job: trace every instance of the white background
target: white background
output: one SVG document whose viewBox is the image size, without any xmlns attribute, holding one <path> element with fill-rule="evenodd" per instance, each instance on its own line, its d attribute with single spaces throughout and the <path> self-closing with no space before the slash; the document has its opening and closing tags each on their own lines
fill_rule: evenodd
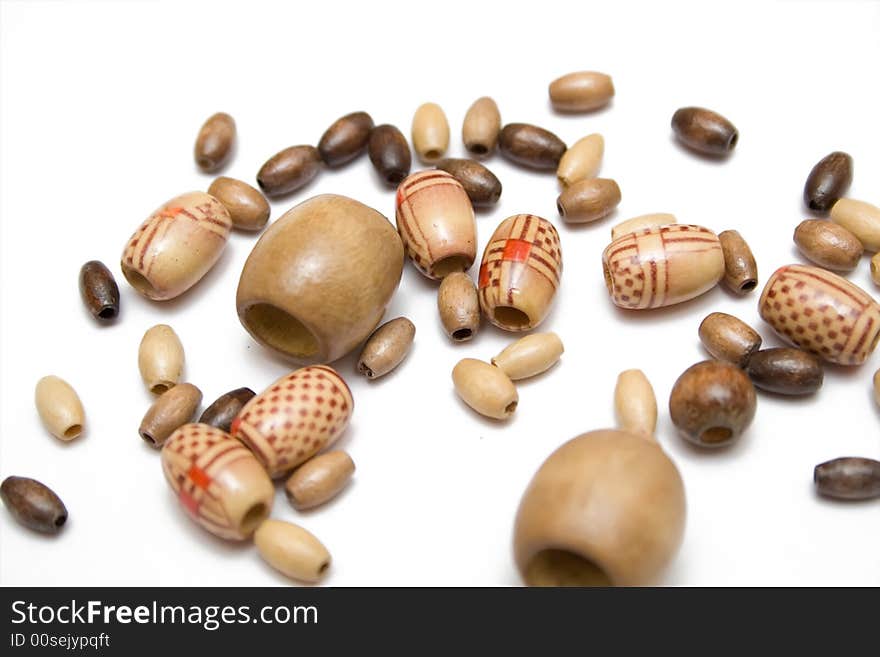
<svg viewBox="0 0 880 657">
<path fill-rule="evenodd" d="M 498 207 L 478 214 L 479 251 L 504 217 L 526 211 L 551 219 L 561 231 L 565 270 L 555 308 L 540 329 L 559 332 L 567 348 L 560 366 L 519 386 L 520 404 L 512 421 L 502 425 L 476 416 L 454 396 L 449 372 L 460 357 L 490 358 L 514 337 L 486 325 L 472 343 L 450 345 L 436 317 L 436 287 L 408 264 L 387 316 L 408 315 L 418 327 L 415 348 L 398 371 L 372 384 L 354 375 L 354 355 L 335 364 L 351 385 L 356 403 L 353 421 L 339 443 L 358 464 L 354 483 L 332 503 L 307 513 L 295 513 L 279 491 L 272 517 L 298 522 L 320 537 L 334 556 L 329 585 L 517 585 L 510 540 L 518 499 L 536 468 L 558 445 L 579 433 L 613 425 L 612 390 L 620 369 L 641 367 L 653 382 L 661 411 L 657 435 L 685 477 L 689 514 L 684 546 L 661 582 L 672 585 L 880 584 L 880 502 L 848 504 L 821 500 L 812 491 L 814 465 L 842 454 L 880 458 L 879 416 L 870 389 L 878 355 L 858 369 L 827 368 L 824 388 L 811 399 L 790 399 L 760 394 L 756 420 L 737 445 L 722 452 L 696 451 L 677 437 L 666 412 L 670 388 L 684 368 L 706 357 L 696 336 L 699 323 L 709 311 L 728 311 L 757 326 L 769 347 L 780 344 L 755 309 L 761 287 L 774 268 L 800 259 L 790 237 L 805 215 L 801 188 L 812 165 L 831 150 L 846 150 L 856 161 L 851 196 L 880 204 L 877 65 L 880 61 L 880 4 L 848 2 L 718 3 L 477 3 L 440 3 L 2 2 L 0 284 L 0 475 L 31 475 L 56 489 L 70 510 L 70 522 L 55 539 L 32 534 L 0 512 L 0 582 L 10 585 L 268 585 L 289 583 L 262 562 L 251 545 L 217 540 L 186 518 L 163 479 L 158 454 L 142 442 L 136 429 L 152 398 L 140 380 L 135 355 L 143 331 L 155 323 L 171 323 L 187 349 L 186 379 L 203 389 L 206 404 L 228 389 L 246 385 L 258 391 L 292 368 L 254 344 L 237 321 L 233 300 L 240 270 L 257 237 L 234 233 L 217 267 L 193 290 L 172 303 L 151 303 L 135 294 L 122 278 L 117 261 L 130 234 L 155 207 L 181 192 L 207 188 L 212 179 L 195 168 L 191 148 L 202 120 L 220 109 L 235 116 L 239 133 L 238 153 L 223 173 L 251 182 L 266 158 L 290 144 L 316 143 L 326 126 L 345 113 L 361 109 L 407 133 L 415 107 L 429 99 L 443 105 L 453 130 L 450 155 L 463 156 L 459 127 L 467 107 L 482 94 L 496 98 L 504 121 L 533 122 L 553 130 L 569 143 L 593 131 L 605 135 L 603 175 L 618 180 L 624 199 L 613 217 L 582 228 L 564 225 L 555 212 L 556 179 L 511 166 L 497 155 L 487 162 L 505 185 Z M 613 223 L 646 212 L 668 212 L 718 231 L 737 228 L 750 243 L 759 263 L 761 284 L 753 295 L 738 300 L 720 289 L 673 309 L 639 313 L 615 311 L 605 291 L 599 258 Z M 668 122 L 676 108 L 703 105 L 730 117 L 741 133 L 735 154 L 721 164 L 687 154 L 673 141 Z M 33 405 L 34 383 L 51 372 L 75 386 L 87 410 L 87 433 L 62 445 L 41 427 Z M 325 171 L 306 190 L 272 205 L 272 218 L 318 192 L 337 192 L 357 198 L 393 219 L 394 199 L 364 158 L 338 171 Z M 545 89 L 554 77 L 583 68 L 611 73 L 618 93 L 609 108 L 587 116 L 555 115 Z M 122 288 L 122 317 L 107 328 L 90 319 L 77 294 L 77 270 L 90 258 L 110 265 Z M 849 279 L 874 292 L 866 258 Z"/>
</svg>

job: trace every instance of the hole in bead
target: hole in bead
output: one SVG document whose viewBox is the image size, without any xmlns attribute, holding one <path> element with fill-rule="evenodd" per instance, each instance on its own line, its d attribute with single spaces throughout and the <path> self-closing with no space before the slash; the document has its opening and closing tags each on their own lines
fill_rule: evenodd
<svg viewBox="0 0 880 657">
<path fill-rule="evenodd" d="M 67 519 L 67 515 L 62 514 L 57 517 L 56 518 L 54 522 L 55 527 L 60 527 L 64 525 Z"/>
<path fill-rule="evenodd" d="M 511 401 L 505 408 L 505 413 L 508 415 L 512 414 L 516 409 L 519 402 L 515 401 Z"/>
<path fill-rule="evenodd" d="M 753 279 L 749 279 L 741 283 L 740 290 L 745 292 L 753 290 L 757 285 L 757 280 Z"/>
<path fill-rule="evenodd" d="M 565 211 L 563 206 L 561 202 L 557 201 L 557 209 L 558 213 L 561 217 L 565 217 Z"/>
<path fill-rule="evenodd" d="M 738 141 L 738 131 L 734 131 L 730 138 L 729 138 L 727 146 L 727 150 L 732 150 L 736 145 Z"/>
<path fill-rule="evenodd" d="M 483 144 L 479 143 L 475 143 L 468 145 L 468 150 L 472 153 L 479 156 L 486 155 L 489 151 L 488 147 Z"/>
<path fill-rule="evenodd" d="M 437 149 L 428 149 L 424 154 L 424 159 L 430 161 L 437 160 L 442 156 L 442 152 Z"/>
<path fill-rule="evenodd" d="M 249 331 L 262 340 L 269 346 L 291 356 L 298 357 L 309 357 L 318 353 L 319 349 L 318 342 L 312 333 L 296 318 L 285 311 L 271 304 L 265 303 L 259 303 L 250 307 L 245 311 L 243 320 Z"/>
<path fill-rule="evenodd" d="M 244 535 L 250 535 L 263 520 L 268 516 L 269 510 L 264 503 L 260 502 L 250 507 L 243 516 L 239 526 L 240 533 Z"/>
<path fill-rule="evenodd" d="M 471 338 L 473 334 L 472 330 L 468 328 L 463 328 L 455 330 L 452 334 L 452 338 L 457 341 L 463 341 L 467 340 Z"/>
<path fill-rule="evenodd" d="M 160 291 L 144 276 L 135 270 L 123 264 L 122 267 L 123 274 L 130 284 L 139 292 L 148 298 L 155 299 L 162 297 Z"/>
<path fill-rule="evenodd" d="M 554 549 L 546 549 L 538 553 L 530 560 L 525 569 L 524 578 L 527 585 L 542 587 L 606 587 L 612 585 L 612 581 L 602 568 L 589 559 L 566 550 Z"/>
<path fill-rule="evenodd" d="M 715 445 L 729 441 L 732 437 L 733 433 L 731 429 L 726 427 L 713 427 L 704 431 L 700 436 L 701 442 L 706 444 Z"/>
<path fill-rule="evenodd" d="M 493 316 L 497 324 L 506 329 L 511 330 L 523 330 L 530 327 L 530 319 L 526 313 L 516 308 L 508 306 L 499 306 L 494 309 Z"/>
<path fill-rule="evenodd" d="M 328 569 L 330 565 L 330 563 L 325 561 L 320 565 L 318 569 L 318 573 L 319 575 L 323 575 Z"/>
<path fill-rule="evenodd" d="M 471 263 L 471 259 L 465 256 L 459 255 L 454 255 L 437 261 L 432 268 L 433 275 L 438 278 L 443 278 L 449 274 L 455 272 L 463 272 L 467 270 Z"/>
<path fill-rule="evenodd" d="M 98 317 L 102 319 L 111 319 L 115 318 L 117 314 L 117 309 L 113 306 L 105 306 L 98 312 Z"/>
<path fill-rule="evenodd" d="M 143 432 L 140 434 L 143 440 L 152 446 L 156 446 L 156 442 L 154 438 L 147 432 Z"/>
<path fill-rule="evenodd" d="M 165 381 L 160 381 L 150 386 L 150 391 L 157 395 L 161 395 L 168 391 L 174 384 L 173 382 Z"/>
<path fill-rule="evenodd" d="M 397 185 L 405 179 L 407 173 L 400 171 L 396 170 L 387 173 L 385 178 L 388 183 L 392 185 Z"/>
<path fill-rule="evenodd" d="M 75 438 L 81 434 L 82 430 L 82 425 L 78 424 L 74 424 L 67 428 L 64 432 L 64 438 L 69 439 Z"/>
</svg>

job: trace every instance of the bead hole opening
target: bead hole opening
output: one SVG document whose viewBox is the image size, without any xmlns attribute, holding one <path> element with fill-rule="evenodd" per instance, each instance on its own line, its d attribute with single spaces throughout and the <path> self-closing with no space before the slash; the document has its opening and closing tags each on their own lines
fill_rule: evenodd
<svg viewBox="0 0 880 657">
<path fill-rule="evenodd" d="M 242 517 L 239 527 L 240 532 L 244 535 L 250 535 L 268 516 L 269 510 L 264 503 L 258 502 L 249 508 Z"/>
<path fill-rule="evenodd" d="M 717 445 L 728 441 L 732 438 L 733 434 L 732 430 L 727 427 L 713 427 L 704 431 L 700 436 L 701 442 L 711 445 Z"/>
<path fill-rule="evenodd" d="M 457 341 L 464 341 L 468 340 L 472 337 L 473 333 L 471 329 L 467 328 L 456 329 L 452 334 L 452 338 Z"/>
<path fill-rule="evenodd" d="M 585 557 L 566 550 L 556 549 L 546 549 L 536 554 L 527 564 L 524 577 L 527 585 L 541 587 L 605 587 L 612 586 L 612 580 L 599 565 Z"/>
<path fill-rule="evenodd" d="M 471 263 L 470 258 L 462 255 L 454 255 L 439 260 L 433 265 L 432 270 L 434 276 L 441 279 L 453 272 L 463 272 L 467 270 Z"/>
<path fill-rule="evenodd" d="M 297 318 L 278 307 L 268 303 L 258 303 L 248 308 L 244 314 L 244 321 L 249 330 L 254 334 L 258 336 L 271 347 L 291 356 L 303 358 L 314 356 L 319 350 L 319 345 L 317 339 Z"/>
<path fill-rule="evenodd" d="M 82 424 L 74 424 L 67 428 L 64 432 L 64 438 L 69 439 L 75 438 L 81 434 L 82 430 Z"/>
</svg>

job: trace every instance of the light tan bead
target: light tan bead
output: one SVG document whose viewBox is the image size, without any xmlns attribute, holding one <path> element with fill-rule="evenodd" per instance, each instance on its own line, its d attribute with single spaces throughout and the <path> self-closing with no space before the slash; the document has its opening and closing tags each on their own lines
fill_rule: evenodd
<svg viewBox="0 0 880 657">
<path fill-rule="evenodd" d="M 876 285 L 880 286 L 880 252 L 879 252 L 873 256 L 870 261 L 870 269 L 871 277 L 873 281 Z"/>
<path fill-rule="evenodd" d="M 568 223 L 586 223 L 598 220 L 613 212 L 621 200 L 621 194 L 618 184 L 613 179 L 590 178 L 576 182 L 564 189 L 557 199 L 557 208 L 561 217 Z"/>
<path fill-rule="evenodd" d="M 39 380 L 35 389 L 35 404 L 42 422 L 47 430 L 58 439 L 65 441 L 73 440 L 82 434 L 85 421 L 84 411 L 81 401 L 72 386 L 62 379 L 51 374 Z"/>
<path fill-rule="evenodd" d="M 404 317 L 399 317 L 387 322 L 374 331 L 365 344 L 358 360 L 357 371 L 370 379 L 379 378 L 396 368 L 405 358 L 412 346 L 416 331 L 414 324 L 408 319 Z"/>
<path fill-rule="evenodd" d="M 577 141 L 564 152 L 557 169 L 557 177 L 560 183 L 565 187 L 582 180 L 596 177 L 600 169 L 604 152 L 604 138 L 598 133 L 587 136 Z"/>
<path fill-rule="evenodd" d="M 603 107 L 611 100 L 615 92 L 611 77 L 606 74 L 592 71 L 582 71 L 567 74 L 553 81 L 549 86 L 549 96 L 554 109 L 563 112 L 587 112 Z"/>
<path fill-rule="evenodd" d="M 170 326 L 163 324 L 151 327 L 144 335 L 140 344 L 138 355 L 138 363 L 141 375 L 151 392 L 158 395 L 163 393 L 178 383 L 182 374 L 185 358 L 183 347 L 178 336 Z"/>
<path fill-rule="evenodd" d="M 495 150 L 501 126 L 501 118 L 499 110 L 494 100 L 489 97 L 481 97 L 471 105 L 465 116 L 462 129 L 462 139 L 467 150 L 472 154 L 479 157 L 486 156 Z"/>
<path fill-rule="evenodd" d="M 626 234 L 657 227 L 677 223 L 677 219 L 673 214 L 665 213 L 651 213 L 634 217 L 617 224 L 611 228 L 611 240 L 616 240 Z"/>
<path fill-rule="evenodd" d="M 875 373 L 873 377 L 873 386 L 875 403 L 877 403 L 880 407 L 880 368 Z"/>
<path fill-rule="evenodd" d="M 863 246 L 851 232 L 842 226 L 826 220 L 809 219 L 801 222 L 795 230 L 793 237 L 794 241 L 803 256 L 822 267 L 835 271 L 848 272 L 853 270 L 859 262 L 863 253 Z"/>
<path fill-rule="evenodd" d="M 745 368 L 752 355 L 760 349 L 762 342 L 761 336 L 751 327 L 737 317 L 721 312 L 713 312 L 705 317 L 698 328 L 698 335 L 705 348 L 713 358 Z"/>
<path fill-rule="evenodd" d="M 355 465 L 349 454 L 340 450 L 334 450 L 314 457 L 298 467 L 288 479 L 285 485 L 285 491 L 290 504 L 299 511 L 321 505 L 337 495 L 348 483 L 355 471 Z"/>
<path fill-rule="evenodd" d="M 440 106 L 434 103 L 425 103 L 416 110 L 412 124 L 412 137 L 413 147 L 419 158 L 426 163 L 432 163 L 442 158 L 448 148 L 450 136 L 450 128 L 445 114 Z"/>
<path fill-rule="evenodd" d="M 269 519 L 262 523 L 254 535 L 254 542 L 261 557 L 271 566 L 290 578 L 309 583 L 318 582 L 324 577 L 331 564 L 331 557 L 325 546 L 312 534 L 303 528 L 292 523 Z"/>
<path fill-rule="evenodd" d="M 563 343 L 557 334 L 551 332 L 528 335 L 510 344 L 491 360 L 492 364 L 502 370 L 513 381 L 532 377 L 549 369 L 557 363 L 564 351 Z"/>
<path fill-rule="evenodd" d="M 154 447 L 161 447 L 174 430 L 191 421 L 202 399 L 202 392 L 195 386 L 188 383 L 183 383 L 174 386 L 158 397 L 142 419 L 139 429 L 139 435 L 149 444 Z"/>
<path fill-rule="evenodd" d="M 880 251 L 880 208 L 869 203 L 862 201 L 846 198 L 840 198 L 831 208 L 830 215 L 831 221 L 845 228 L 855 235 L 862 244 L 865 250 L 873 252 Z"/>
<path fill-rule="evenodd" d="M 653 438 L 656 429 L 657 417 L 657 403 L 653 388 L 644 373 L 637 369 L 631 369 L 622 372 L 618 377 L 615 389 L 614 398 L 615 411 L 619 427 L 625 431 Z"/>
<path fill-rule="evenodd" d="M 233 226 L 237 229 L 247 231 L 261 231 L 266 224 L 270 215 L 270 207 L 267 200 L 258 190 L 244 182 L 236 179 L 221 176 L 214 180 L 208 189 L 208 193 L 222 203 L 228 212 Z"/>
<path fill-rule="evenodd" d="M 444 278 L 439 288 L 438 295 L 438 310 L 442 324 L 447 334 L 453 341 L 460 342 L 470 340 L 479 331 L 481 315 L 478 295 L 476 287 L 469 275 L 463 272 L 454 272 Z"/>
<path fill-rule="evenodd" d="M 502 370 L 486 362 L 469 358 L 460 361 L 453 369 L 452 376 L 456 392 L 463 401 L 475 411 L 485 416 L 496 419 L 507 419 L 515 412 L 518 402 L 518 394 L 512 381 Z"/>
</svg>

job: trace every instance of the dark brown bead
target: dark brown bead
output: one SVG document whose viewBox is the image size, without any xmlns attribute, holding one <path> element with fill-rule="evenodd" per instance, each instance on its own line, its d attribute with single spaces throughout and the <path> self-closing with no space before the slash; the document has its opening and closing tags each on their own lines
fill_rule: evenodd
<svg viewBox="0 0 880 657">
<path fill-rule="evenodd" d="M 35 531 L 51 534 L 57 533 L 67 520 L 68 513 L 61 499 L 50 489 L 38 481 L 24 477 L 10 476 L 5 479 L 0 487 L 0 497 L 15 519 L 21 524 Z"/>
<path fill-rule="evenodd" d="M 555 170 L 567 148 L 565 143 L 552 132 L 533 125 L 521 123 L 510 123 L 503 127 L 499 136 L 499 151 L 512 162 L 528 167 L 541 170 Z"/>
<path fill-rule="evenodd" d="M 745 367 L 751 357 L 760 347 L 762 343 L 762 338 L 754 329 L 739 319 L 729 314 L 718 312 L 713 312 L 706 317 L 699 326 L 698 333 L 701 341 L 708 352 L 716 359 L 734 364 L 741 368 Z"/>
<path fill-rule="evenodd" d="M 734 365 L 720 361 L 703 361 L 688 368 L 678 379 L 674 385 L 670 396 L 669 405 L 671 419 L 683 437 L 694 444 L 706 447 L 717 447 L 725 445 L 736 439 L 750 425 L 756 410 L 756 394 L 752 383 L 743 371 Z"/>
<path fill-rule="evenodd" d="M 410 172 L 412 161 L 411 151 L 405 137 L 401 131 L 393 125 L 384 124 L 374 128 L 370 135 L 368 146 L 369 157 L 374 167 L 385 183 L 392 187 L 396 187 Z"/>
<path fill-rule="evenodd" d="M 457 179 L 461 184 L 474 206 L 491 206 L 499 200 L 502 190 L 501 182 L 489 169 L 480 163 L 469 159 L 447 158 L 436 163 L 436 168 L 447 172 Z"/>
<path fill-rule="evenodd" d="M 817 465 L 814 470 L 814 481 L 818 492 L 823 495 L 834 498 L 848 500 L 861 500 L 880 497 L 880 462 L 869 458 L 851 457 L 841 457 Z"/>
<path fill-rule="evenodd" d="M 853 161 L 850 155 L 844 152 L 835 151 L 831 153 L 818 162 L 811 170 L 804 187 L 804 199 L 807 206 L 812 210 L 819 212 L 827 212 L 839 198 L 843 196 L 849 188 L 853 177 Z"/>
<path fill-rule="evenodd" d="M 742 296 L 750 292 L 756 288 L 758 281 L 758 273 L 755 259 L 749 246 L 738 232 L 734 230 L 726 230 L 718 235 L 721 245 L 724 259 L 725 271 L 722 281 L 725 287 L 735 294 Z"/>
<path fill-rule="evenodd" d="M 365 112 L 355 112 L 340 118 L 329 127 L 322 136 L 318 145 L 318 150 L 323 161 L 330 167 L 337 167 L 354 159 L 366 150 L 374 123 L 370 115 Z"/>
<path fill-rule="evenodd" d="M 734 148 L 738 140 L 738 132 L 734 125 L 724 117 L 714 111 L 697 107 L 685 107 L 677 110 L 672 118 L 671 125 L 675 135 L 684 145 L 693 150 L 706 155 L 717 156 L 728 155 Z"/>
<path fill-rule="evenodd" d="M 823 383 L 824 373 L 820 361 L 810 353 L 794 348 L 773 348 L 759 351 L 751 356 L 745 370 L 755 386 L 768 391 L 788 395 L 801 395 L 810 394 L 820 389 Z"/>
<path fill-rule="evenodd" d="M 288 194 L 304 186 L 312 180 L 320 170 L 322 163 L 321 157 L 317 149 L 309 145 L 300 145 L 287 148 L 272 156 L 261 168 L 257 175 L 257 182 L 264 193 L 268 196 L 278 196 Z"/>
<path fill-rule="evenodd" d="M 94 260 L 86 263 L 81 268 L 79 278 L 79 287 L 81 296 L 85 305 L 94 318 L 101 320 L 111 320 L 118 316 L 120 299 L 118 286 L 111 272 L 102 262 Z"/>
<path fill-rule="evenodd" d="M 863 245 L 854 234 L 842 226 L 827 220 L 816 219 L 802 221 L 796 228 L 793 238 L 795 243 L 802 254 L 807 258 L 820 266 L 830 270 L 847 272 L 852 270 L 857 266 L 864 250 Z"/>
<path fill-rule="evenodd" d="M 230 432 L 231 424 L 243 406 L 255 395 L 254 391 L 246 387 L 242 387 L 228 392 L 222 395 L 205 409 L 198 421 L 199 423 L 209 425 L 220 429 L 226 432 Z"/>
</svg>

